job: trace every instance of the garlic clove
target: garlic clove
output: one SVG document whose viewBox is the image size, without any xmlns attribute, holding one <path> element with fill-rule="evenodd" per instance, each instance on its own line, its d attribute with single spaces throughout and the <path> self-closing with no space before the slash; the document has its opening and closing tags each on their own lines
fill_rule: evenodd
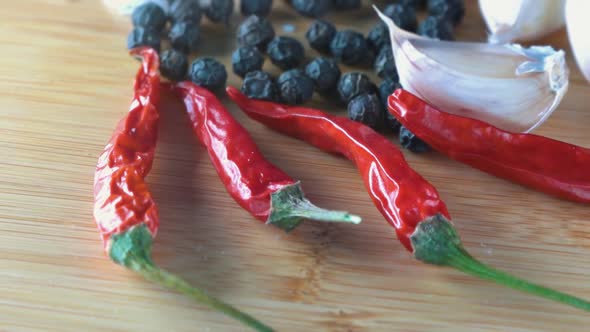
<svg viewBox="0 0 590 332">
<path fill-rule="evenodd" d="M 528 132 L 542 123 L 555 109 L 568 89 L 568 72 L 564 51 L 556 51 L 550 47 L 536 47 L 524 48 L 516 44 L 498 45 L 494 44 L 444 41 L 426 38 L 400 29 L 393 21 L 374 7 L 380 17 L 389 28 L 392 48 L 401 85 L 406 89 L 442 110 L 459 115 L 480 119 L 506 130 L 516 132 Z"/>
<path fill-rule="evenodd" d="M 588 38 L 588 31 L 589 25 L 587 16 L 590 11 L 590 1 L 586 0 L 568 0 L 566 7 L 566 17 L 568 34 L 573 53 L 579 67 L 586 79 L 590 81 L 590 38 Z"/>
<path fill-rule="evenodd" d="M 481 12 L 490 33 L 489 42 L 494 43 L 505 43 L 515 41 L 527 41 L 534 40 L 557 30 L 565 24 L 565 15 L 564 13 L 566 0 L 480 0 L 479 4 Z"/>
</svg>

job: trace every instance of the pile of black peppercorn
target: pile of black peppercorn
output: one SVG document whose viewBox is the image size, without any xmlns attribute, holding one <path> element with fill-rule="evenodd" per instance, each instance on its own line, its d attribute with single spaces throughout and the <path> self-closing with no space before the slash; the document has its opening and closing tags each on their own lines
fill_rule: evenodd
<svg viewBox="0 0 590 332">
<path fill-rule="evenodd" d="M 293 105 L 304 103 L 311 99 L 314 91 L 327 98 L 336 98 L 347 105 L 349 118 L 363 123 L 375 129 L 399 133 L 402 146 L 414 152 L 428 151 L 428 146 L 403 127 L 387 110 L 387 97 L 396 89 L 401 87 L 390 44 L 389 32 L 383 21 L 376 24 L 365 37 L 362 33 L 349 29 L 339 30 L 327 20 L 317 19 L 311 23 L 305 35 L 310 47 L 322 54 L 305 64 L 305 49 L 299 40 L 288 36 L 276 36 L 273 26 L 267 18 L 272 8 L 272 0 L 241 0 L 239 6 L 241 13 L 246 17 L 237 30 L 238 47 L 232 54 L 232 68 L 234 73 L 243 78 L 242 92 L 251 98 L 280 102 Z M 168 0 L 168 8 L 163 8 L 154 2 L 147 2 L 137 7 L 132 15 L 133 29 L 128 38 L 128 47 L 149 46 L 160 51 L 161 36 L 167 36 L 172 47 L 161 52 L 160 73 L 172 81 L 188 79 L 199 85 L 217 92 L 226 85 L 227 73 L 223 64 L 210 57 L 197 58 L 189 65 L 188 55 L 196 51 L 200 40 L 200 25 L 202 14 L 213 22 L 227 24 L 233 11 L 234 0 L 214 0 L 205 8 L 200 6 L 201 0 Z M 461 20 L 465 12 L 463 0 L 398 0 L 385 7 L 382 12 L 389 17 L 401 28 L 432 38 L 444 40 L 454 40 L 453 29 Z M 353 10 L 361 7 L 361 0 L 288 0 L 289 4 L 303 16 L 317 18 L 323 16 L 331 10 Z M 350 66 L 371 66 L 382 81 L 378 86 L 372 82 L 367 75 L 361 72 L 340 72 L 339 63 Z M 276 79 L 262 69 L 267 56 L 271 63 L 283 71 Z M 425 9 L 429 14 L 422 22 L 418 22 L 417 13 Z"/>
<path fill-rule="evenodd" d="M 367 125 L 375 129 L 399 133 L 402 146 L 414 152 L 428 151 L 428 146 L 405 128 L 387 110 L 387 97 L 396 89 L 401 88 L 390 43 L 389 31 L 384 23 L 380 22 L 371 29 L 366 37 L 362 33 L 348 29 L 339 30 L 329 21 L 317 19 L 310 24 L 305 36 L 311 48 L 322 54 L 308 63 L 302 71 L 301 67 L 305 54 L 303 45 L 292 37 L 276 36 L 271 23 L 261 15 L 250 15 L 240 26 L 237 33 L 239 48 L 232 54 L 232 66 L 235 73 L 244 78 L 242 90 L 248 97 L 291 104 L 300 104 L 310 100 L 314 91 L 327 98 L 336 97 L 347 106 L 349 118 Z M 464 13 L 463 0 L 398 0 L 382 9 L 384 13 L 402 28 L 434 39 L 453 40 L 453 27 L 460 22 Z M 322 16 L 332 9 L 358 9 L 362 2 L 355 0 L 288 0 L 289 4 L 303 16 L 317 18 Z M 338 63 L 350 66 L 365 66 L 370 63 L 382 82 L 377 86 L 362 72 L 341 73 Z M 275 81 L 269 73 L 262 71 L 265 52 L 273 64 L 284 71 Z M 419 24 L 416 12 L 426 9 L 429 15 Z"/>
<path fill-rule="evenodd" d="M 392 50 L 388 28 L 382 21 L 376 24 L 369 32 L 366 38 L 360 33 L 350 30 L 338 31 L 330 22 L 318 19 L 310 25 L 306 35 L 310 47 L 323 54 L 330 55 L 341 63 L 348 65 L 363 65 L 372 62 L 374 71 L 383 80 L 378 88 L 363 73 L 353 72 L 343 74 L 337 84 L 337 90 L 341 101 L 348 104 L 348 117 L 375 128 L 400 133 L 400 144 L 414 153 L 428 150 L 428 146 L 405 128 L 387 111 L 387 97 L 396 89 L 401 88 Z M 390 18 L 401 28 L 427 37 L 445 40 L 454 40 L 453 27 L 461 21 L 465 11 L 463 0 L 398 0 L 383 9 L 383 13 Z M 325 63 L 330 59 L 318 58 L 308 66 L 308 76 L 312 78 L 319 93 L 325 95 L 326 85 L 317 80 L 332 77 L 336 71 L 327 65 L 320 67 L 318 62 Z M 419 24 L 417 16 L 418 10 L 426 10 L 429 15 Z M 301 12 L 292 1 L 294 8 Z"/>
<path fill-rule="evenodd" d="M 318 18 L 323 16 L 328 13 L 332 9 L 342 11 L 359 9 L 361 6 L 361 0 L 287 0 L 288 5 L 289 4 L 300 14 L 307 17 Z"/>
<path fill-rule="evenodd" d="M 314 91 L 314 82 L 301 67 L 305 58 L 305 49 L 301 42 L 290 36 L 276 36 L 272 24 L 264 17 L 256 15 L 249 15 L 239 26 L 237 32 L 238 47 L 232 54 L 232 68 L 235 74 L 244 78 L 241 91 L 250 98 L 281 102 L 288 104 L 301 104 L 311 99 Z M 262 71 L 266 54 L 274 65 L 284 71 L 276 80 L 269 73 Z"/>
<path fill-rule="evenodd" d="M 161 36 L 166 36 L 170 43 L 171 48 L 162 51 L 160 55 L 160 71 L 161 75 L 172 81 L 180 81 L 188 78 L 197 84 L 212 90 L 219 89 L 224 86 L 227 80 L 227 73 L 224 66 L 213 58 L 204 57 L 195 59 L 189 67 L 188 55 L 196 51 L 200 41 L 200 24 L 203 13 L 211 22 L 228 24 L 227 23 L 233 12 L 234 0 L 219 0 L 211 1 L 207 7 L 201 7 L 200 0 L 168 0 L 168 8 L 161 7 L 159 3 L 151 2 L 146 2 L 136 7 L 132 14 L 133 29 L 128 37 L 127 44 L 128 49 L 143 46 L 148 46 L 160 51 L 161 47 Z M 264 8 L 255 8 L 243 6 L 242 10 L 264 10 Z"/>
</svg>

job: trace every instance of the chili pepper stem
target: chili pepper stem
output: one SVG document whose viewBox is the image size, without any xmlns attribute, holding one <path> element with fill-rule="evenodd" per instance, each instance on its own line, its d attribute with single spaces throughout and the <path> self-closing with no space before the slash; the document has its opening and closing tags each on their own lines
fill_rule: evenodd
<svg viewBox="0 0 590 332">
<path fill-rule="evenodd" d="M 295 228 L 301 222 L 303 218 L 326 222 L 342 222 L 347 223 L 358 224 L 362 221 L 360 217 L 344 211 L 336 211 L 323 209 L 316 206 L 307 199 L 304 196 L 300 183 L 298 182 L 294 184 L 287 186 L 278 190 L 271 195 L 271 212 L 266 224 L 272 224 L 288 232 Z"/>
<path fill-rule="evenodd" d="M 117 263 L 126 267 L 136 272 L 146 279 L 159 284 L 167 288 L 175 290 L 188 296 L 200 303 L 206 305 L 239 321 L 259 332 L 271 332 L 275 330 L 263 324 L 252 317 L 221 301 L 207 294 L 202 290 L 192 286 L 182 279 L 156 266 L 152 261 L 151 256 L 152 236 L 145 224 L 141 224 L 130 229 L 122 233 L 112 236 L 110 243 L 109 253 L 111 258 Z"/>
<path fill-rule="evenodd" d="M 549 288 L 534 284 L 509 274 L 492 268 L 480 262 L 471 256 L 464 248 L 456 231 L 450 222 L 443 215 L 438 214 L 419 223 L 416 231 L 412 234 L 411 239 L 415 257 L 419 260 L 426 263 L 451 267 L 468 274 L 484 279 L 489 280 L 508 287 L 569 305 L 590 312 L 590 302 Z"/>
</svg>

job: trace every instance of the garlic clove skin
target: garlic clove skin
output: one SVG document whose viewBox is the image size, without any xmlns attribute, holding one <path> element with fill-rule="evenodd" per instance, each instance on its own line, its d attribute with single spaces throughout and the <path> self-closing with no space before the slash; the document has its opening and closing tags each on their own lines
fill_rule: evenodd
<svg viewBox="0 0 590 332">
<path fill-rule="evenodd" d="M 536 47 L 524 48 L 515 44 L 498 45 L 494 44 L 444 41 L 426 38 L 400 29 L 394 22 L 374 7 L 380 17 L 389 28 L 392 48 L 401 85 L 406 89 L 443 111 L 482 120 L 508 131 L 517 132 L 527 132 L 532 130 L 543 122 L 557 107 L 567 90 L 569 73 L 563 51 L 556 51 L 549 47 Z"/>
<path fill-rule="evenodd" d="M 528 41 L 535 40 L 559 29 L 565 24 L 565 8 L 566 0 L 480 0 L 479 4 L 481 12 L 490 33 L 489 40 L 490 43 L 506 43 L 514 41 Z"/>
<path fill-rule="evenodd" d="M 567 29 L 570 42 L 576 61 L 585 78 L 590 81 L 590 38 L 588 38 L 589 29 L 590 25 L 588 21 L 588 13 L 590 13 L 590 1 L 586 0 L 567 0 L 566 11 Z"/>
</svg>

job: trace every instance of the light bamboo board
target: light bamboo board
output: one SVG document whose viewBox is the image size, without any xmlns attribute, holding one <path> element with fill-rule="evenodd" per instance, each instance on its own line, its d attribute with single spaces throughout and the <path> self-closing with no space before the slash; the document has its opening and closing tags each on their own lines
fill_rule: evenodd
<svg viewBox="0 0 590 332">
<path fill-rule="evenodd" d="M 278 135 L 249 120 L 226 101 L 233 113 L 250 131 L 270 160 L 303 181 L 307 193 L 318 205 L 339 209 L 346 208 L 365 217 L 363 225 L 355 226 L 306 223 L 289 235 L 258 223 L 236 205 L 223 189 L 206 155 L 193 136 L 180 103 L 165 95 L 157 159 L 148 181 L 159 204 L 162 224 L 154 250 L 155 262 L 282 331 L 564 331 L 582 331 L 590 326 L 590 314 L 519 293 L 456 272 L 417 263 L 398 243 L 393 232 L 373 206 L 355 169 L 345 160 L 325 154 L 301 142 Z M 92 217 L 92 176 L 97 157 L 110 136 L 116 122 L 125 114 L 131 95 L 131 83 L 138 64 L 127 55 L 125 41 L 130 25 L 127 18 L 112 16 L 98 1 L 27 0 L 3 2 L 0 16 L 0 331 L 238 331 L 244 329 L 232 320 L 199 306 L 179 295 L 153 285 L 110 262 L 104 254 Z M 422 155 L 406 154 L 410 163 L 439 189 L 448 206 L 469 251 L 485 262 L 531 280 L 590 299 L 590 207 L 561 201 L 497 179 L 433 153 Z M 556 113 L 536 132 L 590 148 L 590 88 L 568 57 L 572 70 L 570 91 Z M 205 24 L 200 54 L 218 57 L 227 64 L 234 45 L 233 33 L 240 18 L 236 15 L 230 28 Z M 457 35 L 464 40 L 483 40 L 486 34 L 474 1 L 469 1 L 469 12 Z M 366 4 L 361 12 L 328 16 L 342 27 L 350 26 L 366 32 L 377 20 Z M 279 0 L 271 17 L 279 34 L 283 23 L 295 24 L 297 37 L 302 37 L 310 20 L 299 18 Z M 570 51 L 563 30 L 542 42 Z M 318 100 L 316 104 L 340 113 L 344 110 Z M 240 84 L 234 74 L 228 83 Z"/>
</svg>

